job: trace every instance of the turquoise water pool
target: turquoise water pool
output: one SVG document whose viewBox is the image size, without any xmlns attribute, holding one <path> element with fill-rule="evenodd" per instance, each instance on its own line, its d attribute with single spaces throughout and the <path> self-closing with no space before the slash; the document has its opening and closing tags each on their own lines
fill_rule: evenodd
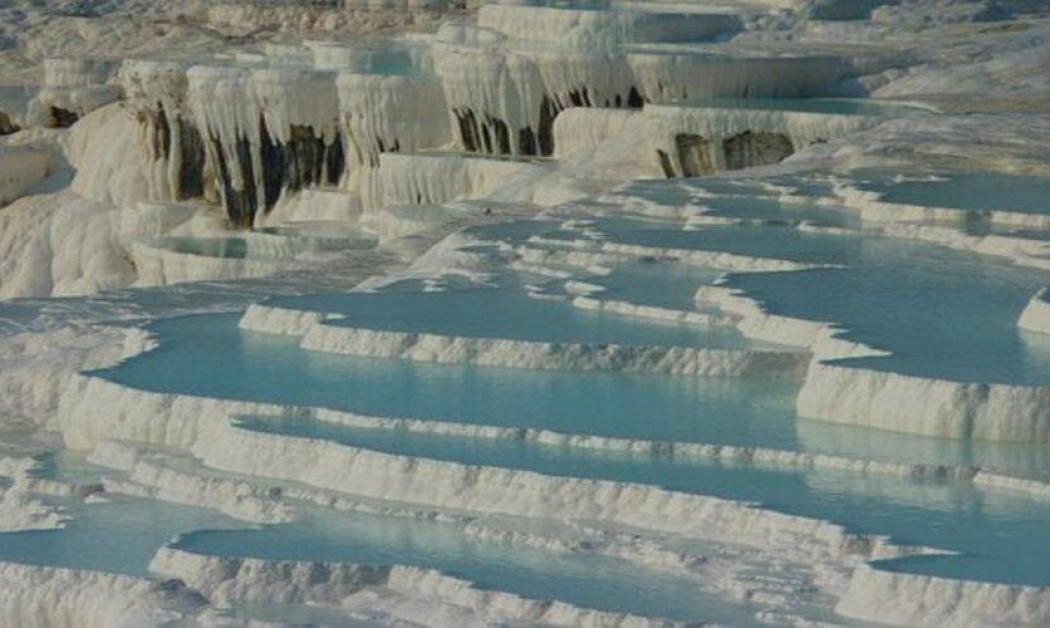
<svg viewBox="0 0 1050 628">
<path fill-rule="evenodd" d="M 879 171 L 860 171 L 852 174 L 861 178 L 860 188 L 882 193 L 882 201 L 897 203 L 981 211 L 1009 211 L 1034 214 L 1050 214 L 1050 178 L 1030 176 L 975 172 L 911 178 L 900 180 L 893 174 Z"/>
<path fill-rule="evenodd" d="M 598 298 L 620 300 L 638 304 L 686 311 L 695 309 L 695 295 L 700 286 L 713 284 L 723 273 L 719 271 L 670 262 L 629 262 L 615 267 L 609 275 L 588 278 L 588 282 L 601 286 L 606 289 L 598 294 Z"/>
<path fill-rule="evenodd" d="M 598 227 L 610 242 L 639 245 L 650 247 L 717 251 L 749 256 L 783 259 L 810 264 L 842 264 L 856 257 L 861 246 L 860 240 L 851 236 L 833 236 L 813 234 L 801 231 L 789 225 L 739 225 L 706 227 L 700 230 L 686 230 L 666 226 L 633 224 L 621 220 L 616 222 L 601 222 Z M 574 234 L 563 231 L 561 235 L 551 234 L 564 239 L 574 239 Z"/>
<path fill-rule="evenodd" d="M 793 401 L 797 383 L 777 379 L 757 380 L 686 378 L 607 372 L 547 371 L 417 363 L 388 359 L 360 358 L 299 350 L 296 338 L 240 331 L 238 314 L 179 318 L 150 326 L 162 343 L 160 348 L 135 358 L 120 367 L 96 372 L 100 376 L 135 388 L 234 399 L 328 407 L 379 416 L 426 417 L 480 424 L 527 427 L 656 440 L 709 440 L 746 444 L 760 441 L 788 446 L 793 442 Z"/>
<path fill-rule="evenodd" d="M 783 274 L 734 275 L 729 283 L 762 301 L 771 312 L 810 319 L 830 321 L 850 330 L 844 336 L 894 352 L 890 357 L 849 360 L 848 364 L 917 375 L 963 381 L 1050 385 L 1050 338 L 1019 331 L 1016 320 L 1032 295 L 1047 282 L 1047 274 L 952 251 L 886 239 L 868 238 L 858 241 L 857 256 L 849 267 Z M 819 299 L 810 298 L 816 289 L 823 296 Z"/>
<path fill-rule="evenodd" d="M 0 561 L 69 568 L 94 570 L 136 576 L 147 576 L 149 564 L 158 548 L 179 534 L 199 529 L 244 529 L 244 524 L 211 510 L 182 506 L 148 499 L 111 495 L 107 495 L 105 502 L 89 503 L 70 498 L 48 498 L 49 502 L 63 507 L 70 518 L 63 529 L 0 533 Z"/>
<path fill-rule="evenodd" d="M 0 534 L 0 561 L 99 571 L 143 577 L 151 575 L 147 567 L 158 549 L 167 544 L 196 553 L 269 559 L 338 562 L 371 565 L 406 565 L 432 569 L 473 582 L 480 588 L 501 590 L 532 598 L 566 600 L 585 607 L 684 620 L 704 620 L 737 623 L 748 620 L 748 606 L 729 602 L 701 591 L 696 580 L 638 567 L 622 560 L 595 555 L 563 553 L 513 547 L 469 537 L 460 526 L 361 513 L 336 513 L 296 502 L 297 520 L 293 523 L 250 528 L 214 511 L 157 501 L 109 494 L 103 503 L 84 503 L 80 500 L 52 498 L 48 501 L 64 507 L 71 518 L 63 529 Z M 248 607 L 235 614 L 256 617 L 319 617 L 305 609 L 265 609 Z"/>
<path fill-rule="evenodd" d="M 675 619 L 748 623 L 747 606 L 723 601 L 703 591 L 698 581 L 640 567 L 622 560 L 594 555 L 553 552 L 505 545 L 468 536 L 456 525 L 364 514 L 332 514 L 300 505 L 301 519 L 295 523 L 245 531 L 203 531 L 183 535 L 173 546 L 196 553 L 281 560 L 331 561 L 375 565 L 399 564 L 439 570 L 447 575 L 469 580 L 481 589 L 496 589 L 535 599 L 559 599 L 582 607 Z"/>
</svg>

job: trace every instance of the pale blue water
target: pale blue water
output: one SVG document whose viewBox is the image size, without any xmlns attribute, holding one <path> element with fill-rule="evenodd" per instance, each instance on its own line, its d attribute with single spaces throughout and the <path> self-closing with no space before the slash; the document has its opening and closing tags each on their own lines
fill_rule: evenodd
<svg viewBox="0 0 1050 628">
<path fill-rule="evenodd" d="M 352 47 L 354 51 L 352 57 L 343 64 L 333 63 L 333 59 L 326 59 L 325 69 L 354 73 L 404 76 L 423 75 L 429 73 L 428 65 L 422 61 L 426 51 L 421 47 L 408 42 L 382 37 L 371 37 L 365 36 L 343 41 L 332 41 L 333 44 Z M 313 58 L 309 66 L 313 67 Z"/>
<path fill-rule="evenodd" d="M 988 465 L 1023 475 L 1040 476 L 1050 473 L 1047 453 L 1035 446 L 944 441 L 798 420 L 793 409 L 798 383 L 778 380 L 665 377 L 638 374 L 487 368 L 352 357 L 299 350 L 296 338 L 240 331 L 237 314 L 187 317 L 160 322 L 150 327 L 162 342 L 161 348 L 135 358 L 123 366 L 99 372 L 102 377 L 138 388 L 224 398 L 327 407 L 374 415 L 425 418 L 482 424 L 540 428 L 606 436 L 789 448 L 864 456 L 883 456 L 918 462 Z M 1005 327 L 1009 314 L 999 314 L 1002 338 L 1017 337 Z M 939 346 L 950 348 L 954 341 L 943 324 Z M 807 303 L 800 296 L 797 301 L 812 308 L 830 307 L 833 302 Z M 754 282 L 774 275 L 735 276 Z M 876 322 L 882 321 L 878 310 L 866 313 Z M 674 325 L 657 325 L 674 334 Z M 678 293 L 683 297 L 691 292 L 691 286 Z M 645 292 L 634 287 L 633 298 Z M 982 342 L 968 337 L 957 342 Z M 795 273 L 789 276 L 808 277 L 810 273 Z M 867 312 L 864 302 L 856 311 Z"/>
<path fill-rule="evenodd" d="M 514 548 L 468 537 L 456 526 L 387 516 L 327 512 L 303 503 L 295 503 L 298 518 L 295 523 L 251 528 L 214 511 L 125 496 L 107 495 L 107 503 L 88 504 L 76 499 L 48 498 L 49 502 L 64 506 L 72 519 L 60 530 L 0 533 L 0 561 L 89 570 L 146 577 L 150 561 L 161 546 L 168 544 L 197 553 L 282 560 L 315 560 L 380 565 L 403 564 L 433 569 L 477 583 L 480 588 L 494 588 L 537 599 L 559 599 L 598 609 L 638 613 L 681 619 L 746 622 L 748 610 L 699 591 L 697 582 L 637 567 L 620 560 Z M 276 609 L 246 609 L 236 614 L 273 618 Z M 290 617 L 318 617 L 304 609 L 291 609 Z"/>
<path fill-rule="evenodd" d="M 536 599 L 559 599 L 583 607 L 683 620 L 727 621 L 736 624 L 749 623 L 746 607 L 725 602 L 703 592 L 697 582 L 611 558 L 550 552 L 485 541 L 465 535 L 457 525 L 364 514 L 327 513 L 297 503 L 300 520 L 290 524 L 266 527 L 258 530 L 202 531 L 183 535 L 173 546 L 196 553 L 287 560 L 335 561 L 371 565 L 399 564 L 439 570 L 447 575 L 469 580 L 481 589 L 497 589 Z"/>
<path fill-rule="evenodd" d="M 621 300 L 633 303 L 682 310 L 695 310 L 695 295 L 700 285 L 711 285 L 723 272 L 671 262 L 632 262 L 615 267 L 609 275 L 590 277 L 585 281 L 607 288 L 603 292 L 596 294 L 596 298 Z"/>
<path fill-rule="evenodd" d="M 160 348 L 132 359 L 120 367 L 95 372 L 101 376 L 126 385 L 149 390 L 297 405 L 323 406 L 372 415 L 433 418 L 483 424 L 543 428 L 581 433 L 661 440 L 699 440 L 747 444 L 756 442 L 789 447 L 793 444 L 793 402 L 797 384 L 789 381 L 675 377 L 606 372 L 549 371 L 432 364 L 388 359 L 360 358 L 300 350 L 294 338 L 238 330 L 239 315 L 188 316 L 151 325 L 161 342 Z"/>
<path fill-rule="evenodd" d="M 424 73 L 424 69 L 417 64 L 412 51 L 405 47 L 390 45 L 369 47 L 367 59 L 362 66 L 356 69 L 372 74 L 395 75 L 419 75 Z"/>
<path fill-rule="evenodd" d="M 796 195 L 806 195 L 815 199 L 826 196 L 831 188 L 826 182 L 806 176 L 783 176 L 761 179 L 702 177 L 669 182 L 665 180 L 639 181 L 623 187 L 616 193 L 629 198 L 636 198 L 664 205 L 681 205 L 692 204 L 710 208 L 710 215 L 750 220 L 773 221 L 809 221 L 831 226 L 856 227 L 861 223 L 855 214 L 835 208 L 818 205 L 814 202 L 801 202 L 783 203 L 777 198 L 781 192 L 770 189 L 767 184 L 773 184 L 790 189 Z"/>
<path fill-rule="evenodd" d="M 867 178 L 861 188 L 883 193 L 883 200 L 888 202 L 946 207 L 979 211 L 1001 210 L 1037 214 L 1050 214 L 1050 178 L 992 173 L 971 173 L 948 175 L 945 180 L 895 181 L 891 174 L 878 171 L 859 171 L 856 175 Z"/>
<path fill-rule="evenodd" d="M 465 232 L 481 239 L 502 241 L 517 245 L 526 242 L 532 235 L 540 235 L 557 227 L 559 222 L 549 220 L 534 220 L 522 219 L 469 228 Z"/>
<path fill-rule="evenodd" d="M 699 199 L 697 202 L 711 208 L 710 215 L 750 220 L 757 220 L 772 223 L 779 221 L 792 222 L 807 221 L 829 226 L 855 228 L 860 226 L 860 219 L 854 214 L 836 209 L 807 204 L 781 203 L 777 200 L 745 195 Z"/>
<path fill-rule="evenodd" d="M 31 476 L 41 478 L 85 484 L 90 484 L 100 482 L 103 475 L 112 474 L 111 470 L 92 464 L 87 460 L 87 452 L 72 450 L 59 450 L 57 451 L 50 451 L 34 457 L 37 462 L 31 472 Z"/>
<path fill-rule="evenodd" d="M 100 571 L 137 576 L 148 576 L 147 566 L 158 548 L 179 534 L 201 528 L 223 528 L 240 529 L 245 525 L 215 511 L 176 505 L 152 500 L 112 495 L 107 495 L 107 502 L 88 504 L 79 499 L 63 498 L 47 498 L 48 502 L 63 506 L 70 518 L 64 529 L 0 533 L 0 561 Z"/>
<path fill-rule="evenodd" d="M 1050 273 L 1016 267 L 987 258 L 889 239 L 867 238 L 858 241 L 857 256 L 850 267 L 783 274 L 734 275 L 729 283 L 760 299 L 771 312 L 809 319 L 831 321 L 852 330 L 845 336 L 895 352 L 892 357 L 849 360 L 850 365 L 965 381 L 1050 385 L 1050 338 L 1018 331 L 1016 321 L 1031 296 L 1050 279 Z"/>
<path fill-rule="evenodd" d="M 688 230 L 650 225 L 627 224 L 623 222 L 609 223 L 602 221 L 600 226 L 609 241 L 655 247 L 718 251 L 751 256 L 776 258 L 808 263 L 833 264 L 843 263 L 856 256 L 861 245 L 859 239 L 851 236 L 834 236 L 816 235 L 800 231 L 791 226 L 765 225 L 715 226 L 698 230 Z"/>
<path fill-rule="evenodd" d="M 516 0 L 513 2 L 505 3 L 497 1 L 491 2 L 485 2 L 485 4 L 506 4 L 523 5 L 539 7 L 557 8 L 587 11 L 602 11 L 609 10 L 614 7 L 614 3 L 609 0 Z"/>
</svg>

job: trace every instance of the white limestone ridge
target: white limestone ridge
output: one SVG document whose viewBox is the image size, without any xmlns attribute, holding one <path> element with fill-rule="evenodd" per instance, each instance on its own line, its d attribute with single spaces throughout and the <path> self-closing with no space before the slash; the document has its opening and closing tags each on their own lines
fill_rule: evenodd
<svg viewBox="0 0 1050 628">
<path fill-rule="evenodd" d="M 658 346 L 594 345 L 575 343 L 557 343 L 489 338 L 461 337 L 412 332 L 387 331 L 352 327 L 343 324 L 327 325 L 322 314 L 283 310 L 254 303 L 241 320 L 240 328 L 258 331 L 271 331 L 302 336 L 301 347 L 308 350 L 372 357 L 392 357 L 420 361 L 539 369 L 610 370 L 678 375 L 741 377 L 755 372 L 770 376 L 791 376 L 800 372 L 808 360 L 808 354 L 770 351 Z"/>
<path fill-rule="evenodd" d="M 838 614 L 860 620 L 890 623 L 896 625 L 1024 625 L 1036 626 L 1050 621 L 1050 592 L 1046 588 L 975 582 L 887 571 L 863 565 L 855 572 L 847 592 L 836 607 Z"/>
<path fill-rule="evenodd" d="M 957 382 L 938 378 L 913 376 L 852 366 L 842 359 L 886 355 L 885 351 L 836 337 L 842 330 L 828 324 L 769 314 L 751 299 L 720 286 L 702 286 L 697 295 L 698 302 L 719 307 L 737 317 L 737 327 L 748 337 L 785 343 L 808 348 L 814 353 L 795 404 L 800 415 L 835 423 L 868 427 L 946 438 L 1016 442 L 1050 442 L 1050 416 L 1047 411 L 1050 388 L 1040 386 Z"/>
<path fill-rule="evenodd" d="M 193 618 L 206 607 L 207 601 L 198 593 L 177 580 L 159 581 L 95 572 L 35 566 L 0 562 L 0 613 L 5 618 L 4 623 L 35 628 L 47 628 L 55 626 L 82 626 L 90 628 L 161 626 Z"/>
<path fill-rule="evenodd" d="M 345 609 L 351 613 L 359 606 L 376 613 L 374 596 L 378 594 L 387 599 L 389 620 L 447 622 L 463 625 L 484 625 L 492 621 L 510 621 L 556 625 L 611 626 L 627 628 L 671 625 L 666 621 L 627 614 L 596 611 L 557 601 L 533 600 L 501 591 L 476 588 L 470 582 L 432 570 L 400 565 L 359 565 L 340 563 L 273 561 L 206 556 L 172 548 L 162 548 L 151 563 L 151 571 L 183 580 L 204 593 L 216 603 L 306 603 Z"/>
</svg>

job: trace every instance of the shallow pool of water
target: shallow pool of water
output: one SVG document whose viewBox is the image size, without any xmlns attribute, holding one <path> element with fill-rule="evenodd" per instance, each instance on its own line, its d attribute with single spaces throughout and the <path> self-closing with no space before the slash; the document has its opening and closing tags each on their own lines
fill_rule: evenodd
<svg viewBox="0 0 1050 628">
<path fill-rule="evenodd" d="M 931 177 L 911 178 L 900 180 L 890 173 L 861 171 L 855 174 L 865 178 L 861 188 L 881 193 L 883 201 L 895 203 L 985 211 L 999 210 L 1035 214 L 1050 214 L 1050 178 L 994 173 L 970 173 Z"/>
<path fill-rule="evenodd" d="M 670 262 L 630 262 L 615 267 L 609 275 L 586 278 L 587 282 L 602 286 L 606 289 L 594 296 L 598 298 L 620 300 L 632 303 L 687 311 L 695 309 L 695 294 L 700 286 L 711 284 L 724 273 L 719 271 Z"/>
<path fill-rule="evenodd" d="M 860 244 L 857 238 L 850 236 L 832 236 L 807 233 L 788 225 L 764 225 L 714 226 L 696 230 L 653 227 L 639 229 L 637 225 L 610 223 L 603 221 L 598 225 L 610 242 L 642 245 L 651 247 L 717 251 L 749 256 L 784 259 L 798 262 L 820 264 L 842 264 L 856 256 Z"/>
<path fill-rule="evenodd" d="M 332 561 L 371 565 L 406 565 L 431 569 L 475 583 L 478 588 L 503 590 L 534 599 L 559 599 L 585 608 L 634 613 L 681 620 L 704 620 L 736 623 L 749 621 L 746 607 L 725 602 L 703 592 L 698 581 L 674 576 L 620 560 L 593 555 L 551 552 L 485 541 L 465 534 L 458 525 L 355 513 L 327 513 L 299 505 L 300 520 L 293 523 L 245 531 L 202 531 L 181 536 L 175 547 L 202 554 L 238 556 L 278 560 Z"/>
<path fill-rule="evenodd" d="M 798 419 L 793 406 L 799 383 L 783 380 L 668 377 L 627 373 L 536 370 L 447 365 L 358 357 L 303 351 L 295 338 L 238 330 L 239 315 L 205 315 L 168 320 L 150 326 L 162 345 L 117 367 L 95 372 L 108 380 L 145 390 L 303 406 L 321 406 L 369 415 L 434 419 L 472 424 L 548 429 L 562 432 L 654 440 L 768 447 L 930 463 L 988 466 L 1020 475 L 1050 478 L 1050 454 L 1036 445 L 951 441 Z"/>
<path fill-rule="evenodd" d="M 238 330 L 238 314 L 189 317 L 160 322 L 150 327 L 162 343 L 158 349 L 96 374 L 119 383 L 148 390 L 296 405 L 323 406 L 371 415 L 446 419 L 470 423 L 525 427 L 658 440 L 716 440 L 735 444 L 776 443 L 789 447 L 793 442 L 793 400 L 798 384 L 793 381 L 679 377 L 607 372 L 554 371 L 431 364 L 388 359 L 363 358 L 300 350 L 296 338 Z"/>
<path fill-rule="evenodd" d="M 179 534 L 203 528 L 215 529 L 226 528 L 241 530 L 245 525 L 215 511 L 138 498 L 107 494 L 105 502 L 89 503 L 70 498 L 47 498 L 49 502 L 62 506 L 71 518 L 63 529 L 0 533 L 0 560 L 28 564 L 101 571 L 136 576 L 147 576 L 149 564 L 158 548 Z"/>
<path fill-rule="evenodd" d="M 1046 272 L 1020 268 L 988 258 L 905 242 L 879 238 L 857 238 L 856 256 L 847 268 L 780 274 L 733 275 L 730 284 L 761 300 L 771 312 L 815 320 L 830 321 L 850 330 L 845 336 L 894 352 L 891 357 L 850 360 L 849 364 L 916 375 L 966 381 L 1050 385 L 1050 338 L 1018 330 L 1016 322 L 1031 296 L 1050 279 Z"/>
</svg>

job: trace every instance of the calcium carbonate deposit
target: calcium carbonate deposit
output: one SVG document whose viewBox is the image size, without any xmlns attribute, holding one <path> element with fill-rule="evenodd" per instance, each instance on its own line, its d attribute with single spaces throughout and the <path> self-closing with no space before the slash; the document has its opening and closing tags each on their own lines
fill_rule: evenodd
<svg viewBox="0 0 1050 628">
<path fill-rule="evenodd" d="M 1027 0 L 0 0 L 0 627 L 321 626 L 1049 626 L 1050 617 L 1050 2 Z"/>
</svg>

